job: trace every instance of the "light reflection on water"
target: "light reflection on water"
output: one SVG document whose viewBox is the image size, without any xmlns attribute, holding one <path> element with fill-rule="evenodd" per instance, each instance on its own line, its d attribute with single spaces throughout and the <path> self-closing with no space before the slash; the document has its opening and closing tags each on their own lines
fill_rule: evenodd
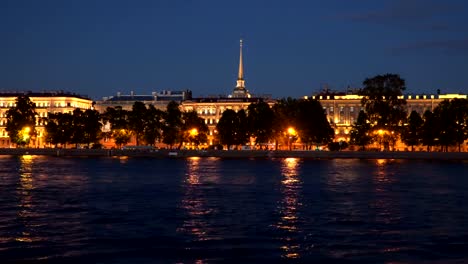
<svg viewBox="0 0 468 264">
<path fill-rule="evenodd" d="M 202 165 L 199 157 L 187 158 L 186 166 L 187 168 L 183 185 L 184 191 L 180 207 L 187 215 L 181 227 L 177 231 L 181 233 L 195 236 L 197 241 L 215 240 L 221 238 L 216 235 L 217 231 L 216 228 L 209 224 L 209 220 L 218 210 L 215 205 L 217 203 L 212 203 L 206 198 L 210 196 L 205 193 L 207 186 L 201 184 L 215 184 L 219 183 L 220 176 L 217 172 L 217 163 L 219 160 L 214 158 L 210 159 L 204 159 Z"/>
<path fill-rule="evenodd" d="M 280 218 L 276 225 L 276 227 L 286 232 L 282 240 L 283 245 L 281 247 L 283 257 L 293 259 L 300 258 L 300 244 L 296 237 L 301 231 L 298 223 L 299 221 L 298 211 L 302 205 L 301 200 L 302 182 L 299 175 L 299 159 L 295 158 L 287 158 L 282 160 L 281 169 L 282 180 L 281 181 L 281 188 L 282 200 L 278 203 L 277 208 Z"/>
<path fill-rule="evenodd" d="M 6 260 L 14 263 L 26 260 L 37 261 L 48 258 L 57 263 L 138 263 L 140 258 L 151 259 L 144 263 L 215 263 L 219 262 L 258 263 L 298 262 L 303 263 L 340 263 L 348 261 L 356 263 L 425 263 L 432 258 L 446 264 L 453 258 L 468 259 L 467 197 L 468 181 L 468 166 L 458 163 L 387 160 L 313 160 L 291 159 L 258 160 L 197 158 L 183 159 L 84 159 L 26 156 L 18 157 L 0 158 L 0 262 Z"/>
<path fill-rule="evenodd" d="M 17 190 L 19 199 L 18 221 L 23 225 L 23 230 L 16 235 L 15 240 L 19 242 L 30 243 L 42 240 L 35 235 L 35 229 L 36 227 L 33 221 L 35 217 L 42 217 L 36 210 L 33 194 L 34 187 L 33 174 L 33 168 L 35 156 L 28 155 L 24 155 L 19 158 L 20 163 L 19 174 L 19 186 Z"/>
</svg>

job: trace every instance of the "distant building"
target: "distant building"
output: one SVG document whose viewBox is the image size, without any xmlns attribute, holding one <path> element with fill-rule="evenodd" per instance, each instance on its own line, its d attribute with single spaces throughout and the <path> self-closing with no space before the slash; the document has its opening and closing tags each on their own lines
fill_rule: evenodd
<svg viewBox="0 0 468 264">
<path fill-rule="evenodd" d="M 7 121 L 6 116 L 8 109 L 15 106 L 17 97 L 22 96 L 28 96 L 32 102 L 36 104 L 36 111 L 38 115 L 36 121 L 36 128 L 37 136 L 31 140 L 30 146 L 35 147 L 44 147 L 46 144 L 43 137 L 45 130 L 44 124 L 40 121 L 40 118 L 48 116 L 48 113 L 70 113 L 77 108 L 85 110 L 93 108 L 93 101 L 88 97 L 64 91 L 55 91 L 33 92 L 32 91 L 18 92 L 0 91 L 0 147 L 5 148 L 14 147 L 6 131 L 6 125 Z"/>
<path fill-rule="evenodd" d="M 105 97 L 101 100 L 96 102 L 96 110 L 102 113 L 109 107 L 113 107 L 120 106 L 125 110 L 131 110 L 134 103 L 138 101 L 142 102 L 146 105 L 152 105 L 156 108 L 162 110 L 166 110 L 166 106 L 170 101 L 174 101 L 180 103 L 185 100 L 188 100 L 192 98 L 192 93 L 190 90 L 180 91 L 170 91 L 164 90 L 160 92 L 152 92 L 151 95 L 138 95 L 133 92 L 127 95 L 118 92 L 116 96 Z"/>
</svg>

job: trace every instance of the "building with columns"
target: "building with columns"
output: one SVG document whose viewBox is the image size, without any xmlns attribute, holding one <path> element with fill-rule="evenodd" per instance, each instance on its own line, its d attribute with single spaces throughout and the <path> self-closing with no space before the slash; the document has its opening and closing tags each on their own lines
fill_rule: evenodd
<svg viewBox="0 0 468 264">
<path fill-rule="evenodd" d="M 362 96 L 354 94 L 346 94 L 321 94 L 313 96 L 310 98 L 318 100 L 321 104 L 326 114 L 329 121 L 335 128 L 335 141 L 349 141 L 350 136 L 349 133 L 354 123 L 357 119 L 359 113 L 362 109 L 361 102 Z M 433 111 L 438 105 L 438 104 L 447 99 L 453 99 L 457 98 L 464 99 L 468 99 L 467 95 L 459 94 L 450 94 L 428 95 L 424 94 L 416 95 L 407 94 L 400 97 L 407 101 L 407 110 L 409 115 L 413 110 L 417 112 L 422 116 L 426 110 Z"/>
<path fill-rule="evenodd" d="M 47 117 L 49 113 L 71 113 L 77 108 L 85 110 L 93 108 L 93 101 L 88 97 L 64 91 L 54 91 L 34 92 L 30 91 L 20 92 L 1 91 L 0 94 L 0 148 L 10 148 L 16 146 L 11 142 L 6 129 L 6 122 L 7 124 L 6 113 L 9 108 L 16 106 L 16 100 L 18 96 L 28 96 L 34 104 L 35 102 L 37 115 L 36 120 L 36 130 L 37 134 L 36 138 L 31 139 L 30 146 L 33 147 L 44 147 L 46 144 L 43 137 L 45 132 L 45 125 L 41 121 L 41 117 Z"/>
</svg>

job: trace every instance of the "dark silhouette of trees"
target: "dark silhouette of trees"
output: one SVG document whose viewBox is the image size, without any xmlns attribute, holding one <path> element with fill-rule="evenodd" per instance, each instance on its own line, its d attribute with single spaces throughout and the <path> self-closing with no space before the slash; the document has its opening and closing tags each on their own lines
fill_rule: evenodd
<svg viewBox="0 0 468 264">
<path fill-rule="evenodd" d="M 452 101 L 444 100 L 434 109 L 433 114 L 435 122 L 435 137 L 437 145 L 441 146 L 442 151 L 448 151 L 449 146 L 453 146 L 457 145 L 460 152 L 462 143 L 468 138 L 467 126 L 468 108 L 468 99 L 453 99 Z"/>
<path fill-rule="evenodd" d="M 247 111 L 247 122 L 248 132 L 251 137 L 255 139 L 255 144 L 262 144 L 267 143 L 273 138 L 274 118 L 274 112 L 266 102 L 260 101 L 249 105 Z"/>
<path fill-rule="evenodd" d="M 299 138 L 301 139 L 302 143 L 306 144 L 306 149 L 310 145 L 323 145 L 332 142 L 334 135 L 334 130 L 331 126 L 326 117 L 326 115 L 320 103 L 316 100 L 311 100 L 307 99 L 297 101 L 297 115 L 295 120 L 297 133 Z"/>
<path fill-rule="evenodd" d="M 135 137 L 136 143 L 136 145 L 140 145 L 140 141 L 142 140 L 142 136 L 145 129 L 146 121 L 148 117 L 147 113 L 147 109 L 144 103 L 139 101 L 138 101 L 133 104 L 132 109 L 128 114 L 128 127 L 129 129 Z"/>
<path fill-rule="evenodd" d="M 182 136 L 181 137 L 182 127 L 182 114 L 179 108 L 179 103 L 172 101 L 167 105 L 166 111 L 164 115 L 164 125 L 162 129 L 163 131 L 163 142 L 171 147 L 177 143 L 180 143 L 179 146 L 180 147 Z"/>
<path fill-rule="evenodd" d="M 367 78 L 363 83 L 364 87 L 357 93 L 363 97 L 361 103 L 365 111 L 372 126 L 379 129 L 384 128 L 389 129 L 393 129 L 396 127 L 401 126 L 406 117 L 406 109 L 405 111 L 406 100 L 401 98 L 403 92 L 406 88 L 404 79 L 400 78 L 400 76 L 395 74 L 387 74 L 383 75 L 378 75 L 372 78 Z"/>
<path fill-rule="evenodd" d="M 83 124 L 84 138 L 83 143 L 87 144 L 88 147 L 90 147 L 90 144 L 98 144 L 100 139 L 101 139 L 102 133 L 102 127 L 101 118 L 99 112 L 93 109 L 89 109 L 85 110 L 82 116 L 81 116 L 83 120 Z"/>
<path fill-rule="evenodd" d="M 408 146 L 411 146 L 411 151 L 414 151 L 414 146 L 419 146 L 422 142 L 422 129 L 424 122 L 420 115 L 415 111 L 412 111 L 408 119 L 408 123 L 407 124 L 404 128 L 402 132 L 401 137 L 402 141 Z"/>
<path fill-rule="evenodd" d="M 101 129 L 102 127 L 100 114 L 96 110 L 88 109 L 84 111 L 78 108 L 73 111 L 73 113 L 49 113 L 47 118 L 44 118 L 46 122 L 45 129 L 46 130 L 45 141 L 56 146 L 61 143 L 65 148 L 67 144 L 75 144 L 76 148 L 80 144 L 86 144 L 89 148 L 91 144 L 98 144 L 101 136 Z"/>
<path fill-rule="evenodd" d="M 363 97 L 361 103 L 367 116 L 370 126 L 370 130 L 367 134 L 374 137 L 383 145 L 386 150 L 390 145 L 394 146 L 398 138 L 401 134 L 403 125 L 407 119 L 406 104 L 406 100 L 402 98 L 403 92 L 406 88 L 404 79 L 400 78 L 398 74 L 387 74 L 383 75 L 378 75 L 372 78 L 367 78 L 363 83 L 364 87 L 357 93 Z"/>
<path fill-rule="evenodd" d="M 60 144 L 64 147 L 66 147 L 67 143 L 71 143 L 75 129 L 73 125 L 73 115 L 69 113 L 48 113 L 46 120 L 46 124 L 45 128 L 46 132 L 45 137 L 45 141 L 50 144 L 52 144 L 56 146 Z"/>
<path fill-rule="evenodd" d="M 434 115 L 431 111 L 427 110 L 423 115 L 423 119 L 424 123 L 423 122 L 421 134 L 422 144 L 426 146 L 427 147 L 427 151 L 431 151 L 433 146 L 435 146 L 438 140 L 437 136 L 438 132 L 438 128 L 436 127 L 437 123 L 436 117 Z"/>
<path fill-rule="evenodd" d="M 247 125 L 247 117 L 244 110 L 241 110 L 236 113 L 234 110 L 228 109 L 223 112 L 223 113 L 216 127 L 220 143 L 227 146 L 228 150 L 232 146 L 242 145 L 248 142 L 249 139 Z"/>
<path fill-rule="evenodd" d="M 273 137 L 275 138 L 275 148 L 277 151 L 279 144 L 287 145 L 291 144 L 291 140 L 294 141 L 297 139 L 297 136 L 288 135 L 288 128 L 296 128 L 296 122 L 298 113 L 297 104 L 297 100 L 289 97 L 278 100 L 272 109 L 274 113 L 274 126 L 272 130 Z"/>
<path fill-rule="evenodd" d="M 108 107 L 105 112 L 101 116 L 104 123 L 108 123 L 110 127 L 110 134 L 113 139 L 115 143 L 119 149 L 122 145 L 126 145 L 130 141 L 131 137 L 129 127 L 129 114 L 127 110 L 124 110 L 120 105 L 115 107 Z"/>
<path fill-rule="evenodd" d="M 372 143 L 372 138 L 369 134 L 371 129 L 371 126 L 368 120 L 367 114 L 363 111 L 361 110 L 358 115 L 358 117 L 355 123 L 354 123 L 350 132 L 350 143 L 361 147 L 361 149 L 366 149 L 366 146 Z"/>
<path fill-rule="evenodd" d="M 29 144 L 31 138 L 36 136 L 36 132 L 35 128 L 36 122 L 36 117 L 37 113 L 35 111 L 36 106 L 30 99 L 28 96 L 20 96 L 17 97 L 15 106 L 8 109 L 6 113 L 7 122 L 6 127 L 10 140 L 20 146 L 23 146 Z"/>
<path fill-rule="evenodd" d="M 164 112 L 160 110 L 155 108 L 153 105 L 149 105 L 145 115 L 145 124 L 143 134 L 143 138 L 146 143 L 146 144 L 155 146 L 156 142 L 156 141 L 160 139 L 162 135 L 161 130 L 162 132 L 163 123 L 162 123 Z"/>
</svg>

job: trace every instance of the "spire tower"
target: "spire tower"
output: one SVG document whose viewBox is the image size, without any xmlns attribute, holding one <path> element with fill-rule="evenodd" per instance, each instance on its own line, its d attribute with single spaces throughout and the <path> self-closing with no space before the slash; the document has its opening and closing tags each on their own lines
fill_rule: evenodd
<svg viewBox="0 0 468 264">
<path fill-rule="evenodd" d="M 249 93 L 248 92 L 245 88 L 244 72 L 243 65 L 243 56 L 242 52 L 243 46 L 243 41 L 244 40 L 240 39 L 240 50 L 238 76 L 236 86 L 233 92 L 233 97 L 250 97 Z"/>
<path fill-rule="evenodd" d="M 243 42 L 241 38 L 240 41 L 240 52 L 239 63 L 238 80 L 243 80 L 243 61 L 242 50 Z"/>
</svg>

